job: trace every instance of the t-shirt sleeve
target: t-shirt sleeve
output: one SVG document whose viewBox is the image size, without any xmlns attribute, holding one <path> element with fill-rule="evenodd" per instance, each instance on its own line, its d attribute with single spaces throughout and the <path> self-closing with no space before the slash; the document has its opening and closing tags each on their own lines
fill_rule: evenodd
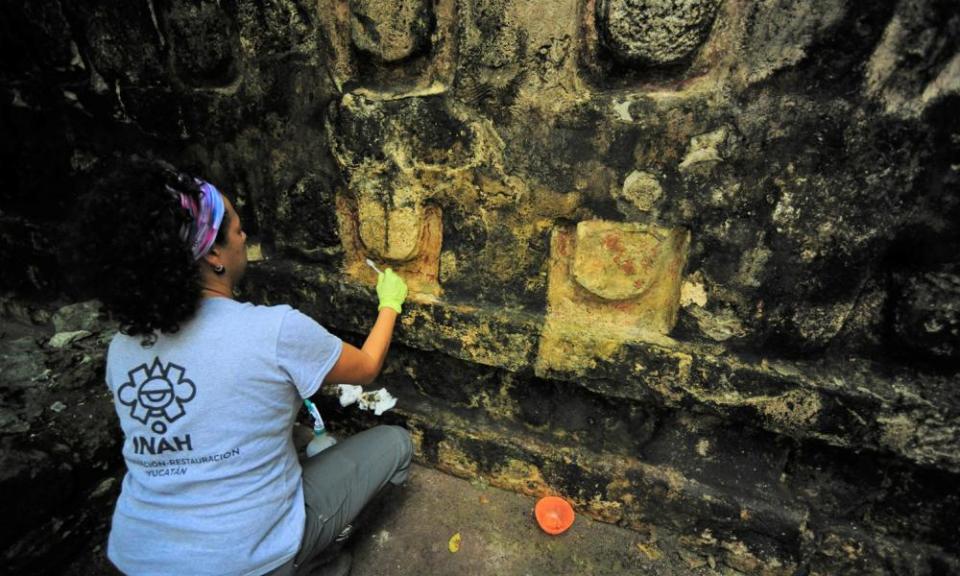
<svg viewBox="0 0 960 576">
<path fill-rule="evenodd" d="M 317 322 L 297 310 L 291 309 L 286 313 L 282 322 L 278 338 L 277 358 L 280 369 L 286 373 L 302 398 L 308 398 L 318 391 L 325 378 L 338 360 L 342 351 L 342 340 L 331 334 Z"/>
</svg>

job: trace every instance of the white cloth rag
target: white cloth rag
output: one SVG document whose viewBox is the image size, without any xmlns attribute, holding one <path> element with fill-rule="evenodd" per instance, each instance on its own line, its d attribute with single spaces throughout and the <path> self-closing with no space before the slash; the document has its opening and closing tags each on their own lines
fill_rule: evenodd
<svg viewBox="0 0 960 576">
<path fill-rule="evenodd" d="M 393 408 L 397 404 L 397 399 L 390 394 L 385 387 L 375 391 L 364 393 L 362 387 L 353 385 L 342 384 L 338 386 L 339 401 L 342 407 L 357 403 L 359 408 L 363 410 L 372 410 L 376 416 L 380 416 L 385 412 Z"/>
<path fill-rule="evenodd" d="M 348 406 L 358 401 L 364 391 L 361 386 L 350 385 L 346 384 L 340 384 L 338 387 L 339 402 L 342 407 Z"/>
</svg>

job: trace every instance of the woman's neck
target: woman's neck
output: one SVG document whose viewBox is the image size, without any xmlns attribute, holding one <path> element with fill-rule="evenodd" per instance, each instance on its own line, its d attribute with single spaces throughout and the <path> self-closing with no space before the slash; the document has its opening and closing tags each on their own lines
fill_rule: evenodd
<svg viewBox="0 0 960 576">
<path fill-rule="evenodd" d="M 219 288 L 206 287 L 202 287 L 202 296 L 205 298 L 223 298 L 232 299 L 233 297 L 231 293 L 228 293 Z"/>
</svg>

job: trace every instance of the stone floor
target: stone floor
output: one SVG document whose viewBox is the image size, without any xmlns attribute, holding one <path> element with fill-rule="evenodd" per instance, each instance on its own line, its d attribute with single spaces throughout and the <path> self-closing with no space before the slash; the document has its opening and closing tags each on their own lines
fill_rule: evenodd
<svg viewBox="0 0 960 576">
<path fill-rule="evenodd" d="M 473 576 L 610 575 L 650 575 L 655 576 L 727 574 L 734 573 L 718 565 L 711 570 L 712 559 L 689 554 L 661 534 L 642 534 L 579 516 L 567 533 L 552 537 L 539 529 L 533 515 L 535 499 L 446 475 L 433 469 L 415 466 L 408 485 L 365 516 L 352 545 L 353 561 L 351 576 L 469 575 Z M 462 536 L 459 551 L 452 553 L 448 546 L 452 536 L 458 533 Z"/>
<path fill-rule="evenodd" d="M 579 514 L 570 530 L 558 536 L 550 536 L 540 530 L 533 516 L 533 509 L 536 499 L 490 487 L 481 482 L 464 480 L 415 464 L 407 487 L 393 491 L 388 499 L 374 502 L 356 522 L 357 531 L 347 547 L 353 558 L 350 576 L 630 576 L 742 576 L 740 572 L 678 547 L 670 536 L 655 531 L 645 534 L 594 521 Z M 103 555 L 103 546 L 95 546 L 63 571 L 57 573 L 61 576 L 120 576 Z M 449 550 L 450 538 L 457 533 L 461 535 L 460 549 L 454 553 Z M 326 576 L 322 567 L 313 574 Z"/>
</svg>

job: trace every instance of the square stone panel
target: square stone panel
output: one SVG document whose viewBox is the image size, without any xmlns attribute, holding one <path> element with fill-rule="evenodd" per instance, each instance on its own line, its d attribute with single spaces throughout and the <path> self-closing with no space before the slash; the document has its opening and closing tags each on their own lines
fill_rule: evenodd
<svg viewBox="0 0 960 576">
<path fill-rule="evenodd" d="M 687 257 L 691 233 L 681 228 L 667 228 L 637 223 L 593 220 L 582 222 L 575 227 L 556 228 L 551 239 L 547 317 L 541 338 L 536 373 L 545 374 L 555 370 L 578 373 L 588 371 L 596 358 L 613 355 L 625 341 L 643 341 L 670 344 L 666 336 L 674 327 L 677 318 L 682 273 Z"/>
<path fill-rule="evenodd" d="M 571 270 L 574 280 L 584 289 L 605 300 L 619 300 L 634 299 L 643 295 L 657 279 L 664 265 L 663 260 L 671 258 L 673 254 L 663 243 L 669 239 L 669 233 L 665 234 L 648 226 L 636 223 L 621 223 L 593 220 L 578 223 L 576 230 L 576 241 Z"/>
<path fill-rule="evenodd" d="M 377 210 L 361 210 L 356 199 L 345 193 L 339 193 L 336 200 L 339 229 L 345 255 L 344 262 L 345 274 L 358 282 L 375 285 L 377 280 L 376 274 L 366 263 L 367 258 L 372 259 L 381 270 L 390 267 L 405 279 L 411 298 L 432 300 L 441 295 L 438 277 L 440 256 L 442 245 L 442 210 L 433 204 L 420 206 L 415 210 L 405 211 L 392 219 L 389 209 Z M 362 230 L 382 229 L 391 224 L 407 223 L 406 234 L 376 235 L 368 232 L 367 236 L 381 244 L 369 248 L 362 239 Z M 400 254 L 400 259 L 389 259 Z"/>
</svg>

